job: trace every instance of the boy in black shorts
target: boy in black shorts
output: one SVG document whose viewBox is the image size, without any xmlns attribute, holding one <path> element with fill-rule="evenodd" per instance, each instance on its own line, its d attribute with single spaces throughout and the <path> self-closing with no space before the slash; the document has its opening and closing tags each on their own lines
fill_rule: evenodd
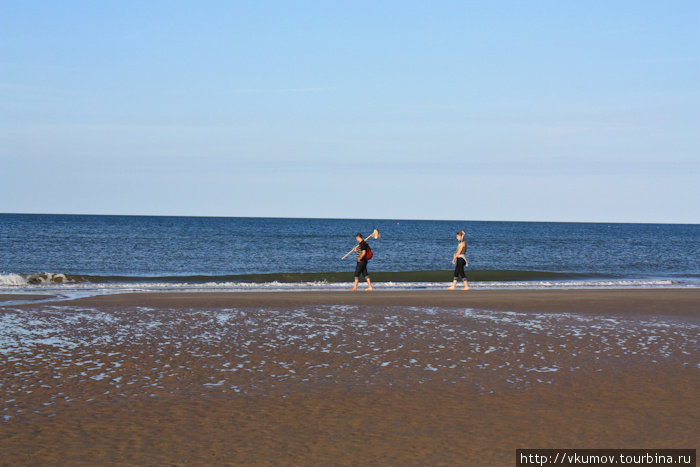
<svg viewBox="0 0 700 467">
<path fill-rule="evenodd" d="M 356 238 L 358 245 L 352 250 L 356 252 L 357 261 L 354 276 L 354 285 L 351 291 L 356 291 L 358 286 L 360 275 L 361 274 L 365 277 L 368 285 L 366 291 L 371 291 L 373 290 L 369 273 L 367 272 L 368 252 L 371 251 L 368 245 L 365 241 L 361 233 L 357 233 Z"/>
</svg>

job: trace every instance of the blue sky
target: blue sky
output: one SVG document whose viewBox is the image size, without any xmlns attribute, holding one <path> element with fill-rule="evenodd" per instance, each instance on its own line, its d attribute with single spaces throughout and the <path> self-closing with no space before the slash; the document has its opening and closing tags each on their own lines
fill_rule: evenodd
<svg viewBox="0 0 700 467">
<path fill-rule="evenodd" d="M 302 2 L 68 2 L 0 2 L 0 212 L 190 215 L 638 222 L 700 222 L 700 1 L 688 1 Z"/>
</svg>

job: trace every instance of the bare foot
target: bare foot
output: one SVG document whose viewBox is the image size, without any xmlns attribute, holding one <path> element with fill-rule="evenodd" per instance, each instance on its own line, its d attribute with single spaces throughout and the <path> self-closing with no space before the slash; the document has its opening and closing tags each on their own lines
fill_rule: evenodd
<svg viewBox="0 0 700 467">
<path fill-rule="evenodd" d="M 455 290 L 455 287 L 454 286 L 450 286 L 446 289 L 449 290 Z"/>
<path fill-rule="evenodd" d="M 349 289 L 349 291 L 357 291 L 357 288 L 356 287 L 354 288 Z"/>
<path fill-rule="evenodd" d="M 364 290 L 366 291 L 373 291 L 373 288 L 369 287 L 366 289 Z"/>
<path fill-rule="evenodd" d="M 464 291 L 468 291 L 469 289 L 469 287 L 465 287 L 460 290 Z"/>
</svg>

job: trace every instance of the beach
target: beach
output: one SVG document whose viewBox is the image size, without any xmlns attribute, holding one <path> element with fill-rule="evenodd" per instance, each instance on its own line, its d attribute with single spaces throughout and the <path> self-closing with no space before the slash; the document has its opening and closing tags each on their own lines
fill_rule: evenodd
<svg viewBox="0 0 700 467">
<path fill-rule="evenodd" d="M 2 306 L 1 302 L 21 298 L 0 296 L 2 403 L 0 415 L 0 465 L 514 465 L 516 448 L 696 448 L 700 439 L 700 374 L 697 336 L 700 330 L 700 289 L 527 290 L 324 292 L 140 293 L 103 295 L 75 300 Z"/>
</svg>

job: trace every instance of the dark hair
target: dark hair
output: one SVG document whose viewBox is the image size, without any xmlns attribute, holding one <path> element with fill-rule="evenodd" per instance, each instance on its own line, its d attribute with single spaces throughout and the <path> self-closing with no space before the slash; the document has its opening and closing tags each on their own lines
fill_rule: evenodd
<svg viewBox="0 0 700 467">
<path fill-rule="evenodd" d="M 359 237 L 364 238 L 361 232 L 360 234 L 359 231 L 355 236 L 355 237 Z"/>
</svg>

